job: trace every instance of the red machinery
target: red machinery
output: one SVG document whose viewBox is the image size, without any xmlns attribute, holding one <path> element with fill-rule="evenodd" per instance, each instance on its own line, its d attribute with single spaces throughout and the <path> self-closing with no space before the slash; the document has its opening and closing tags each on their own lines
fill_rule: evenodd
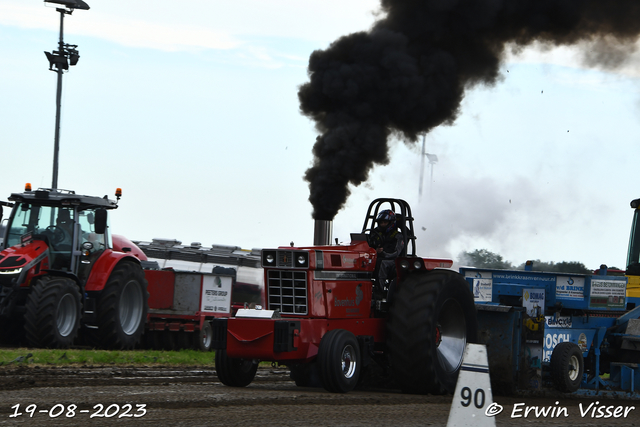
<svg viewBox="0 0 640 427">
<path fill-rule="evenodd" d="M 150 295 L 148 320 L 144 340 L 148 348 L 173 350 L 181 348 L 195 348 L 205 351 L 211 350 L 212 336 L 210 320 L 220 317 L 228 317 L 246 305 L 263 304 L 264 298 L 263 271 L 260 267 L 260 252 L 255 250 L 246 251 L 237 247 L 216 245 L 205 247 L 198 243 L 183 246 L 180 241 L 154 238 L 152 242 L 136 242 L 136 246 L 145 254 L 148 260 L 143 262 Z"/>
<path fill-rule="evenodd" d="M 82 320 L 87 341 L 95 345 L 112 348 L 134 348 L 142 336 L 147 313 L 147 283 L 139 259 L 145 255 L 133 247 L 114 247 L 108 224 L 107 211 L 117 208 L 117 201 L 96 197 L 78 195 L 69 190 L 40 189 L 33 191 L 28 183 L 24 193 L 13 193 L 9 199 L 12 203 L 1 204 L 13 208 L 5 229 L 0 255 L 0 320 L 5 341 L 26 339 L 29 345 L 39 347 L 67 347 L 73 343 L 78 334 Z M 116 193 L 117 200 L 122 195 L 119 188 Z"/>
<path fill-rule="evenodd" d="M 410 207 L 405 201 L 397 199 L 376 199 L 369 207 L 361 234 L 352 234 L 349 245 L 330 246 L 326 231 L 328 226 L 316 220 L 316 246 L 305 248 L 285 247 L 262 250 L 262 265 L 265 271 L 266 307 L 238 311 L 235 317 L 212 320 L 217 374 L 222 383 L 231 386 L 246 386 L 254 379 L 258 361 L 273 361 L 290 367 L 293 379 L 302 386 L 311 384 L 317 376 L 323 387 L 332 392 L 347 392 L 357 385 L 363 367 L 374 361 L 390 369 L 403 391 L 418 393 L 438 393 L 454 390 L 466 343 L 476 341 L 477 323 L 473 296 L 464 278 L 454 271 L 441 269 L 451 267 L 452 260 L 422 258 L 415 256 L 415 237 Z M 406 252 L 396 259 L 396 278 L 385 284 L 376 283 L 377 255 L 369 243 L 378 213 L 387 206 L 397 214 L 398 225 L 406 243 Z"/>
<path fill-rule="evenodd" d="M 96 347 L 130 349 L 140 344 L 144 332 L 145 343 L 149 348 L 170 349 L 193 347 L 209 351 L 212 337 L 209 320 L 219 317 L 227 317 L 246 304 L 260 304 L 265 298 L 258 253 L 227 247 L 184 247 L 178 244 L 168 245 L 164 241 L 138 242 L 139 246 L 122 236 L 110 234 L 106 211 L 117 208 L 117 202 L 104 198 L 76 195 L 73 191 L 45 189 L 32 191 L 28 184 L 25 193 L 13 193 L 10 198 L 13 203 L 0 202 L 0 206 L 12 207 L 0 246 L 0 338 L 5 344 L 24 343 L 36 347 L 67 347 L 79 341 Z M 119 188 L 115 195 L 120 198 Z"/>
</svg>

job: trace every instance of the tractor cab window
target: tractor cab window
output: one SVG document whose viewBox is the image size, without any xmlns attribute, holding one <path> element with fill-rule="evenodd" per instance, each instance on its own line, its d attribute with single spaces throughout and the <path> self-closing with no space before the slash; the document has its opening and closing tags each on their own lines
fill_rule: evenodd
<svg viewBox="0 0 640 427">
<path fill-rule="evenodd" d="M 91 253 L 103 250 L 106 248 L 106 243 L 105 234 L 97 234 L 95 231 L 95 212 L 92 210 L 86 210 L 78 212 L 79 237 L 77 250 L 81 250 L 86 247 Z M 91 243 L 90 248 L 84 243 Z"/>
<path fill-rule="evenodd" d="M 23 236 L 29 233 L 36 235 L 46 236 L 51 246 L 60 250 L 66 246 L 70 250 L 73 234 L 73 222 L 74 214 L 73 209 L 45 206 L 34 205 L 27 203 L 21 203 L 15 211 L 9 222 L 7 240 L 5 247 L 10 247 L 20 244 Z"/>
</svg>

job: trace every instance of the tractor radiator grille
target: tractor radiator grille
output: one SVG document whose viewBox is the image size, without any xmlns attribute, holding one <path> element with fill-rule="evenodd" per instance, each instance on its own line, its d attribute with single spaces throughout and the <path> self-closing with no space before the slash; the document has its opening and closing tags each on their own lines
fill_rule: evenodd
<svg viewBox="0 0 640 427">
<path fill-rule="evenodd" d="M 279 252 L 278 250 L 278 266 L 283 267 L 293 267 L 293 252 L 291 251 L 284 251 L 280 250 Z"/>
<path fill-rule="evenodd" d="M 269 270 L 267 287 L 269 310 L 278 310 L 282 314 L 289 314 L 304 315 L 308 314 L 307 283 L 307 271 L 278 270 Z"/>
</svg>

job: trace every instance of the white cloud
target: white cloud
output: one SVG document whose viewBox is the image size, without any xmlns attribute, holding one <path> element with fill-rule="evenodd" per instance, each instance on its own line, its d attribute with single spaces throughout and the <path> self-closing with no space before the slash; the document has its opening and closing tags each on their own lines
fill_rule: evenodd
<svg viewBox="0 0 640 427">
<path fill-rule="evenodd" d="M 375 19 L 372 12 L 377 6 L 377 0 L 352 0 L 347 2 L 338 0 L 310 0 L 303 2 L 295 0 L 272 0 L 268 1 L 240 0 L 233 2 L 194 0 L 186 7 L 164 0 L 159 0 L 153 3 L 141 0 L 131 3 L 114 0 L 106 4 L 90 4 L 91 9 L 87 11 L 74 11 L 73 16 L 65 19 L 65 33 L 92 36 L 128 46 L 156 49 L 165 51 L 236 48 L 246 43 L 245 39 L 259 37 L 284 37 L 328 43 L 341 35 L 369 28 Z M 37 28 L 57 31 L 59 23 L 53 7 L 30 4 L 26 5 L 20 0 L 5 0 L 0 5 L 0 25 L 24 28 Z"/>
<path fill-rule="evenodd" d="M 99 13 L 91 15 L 91 11 L 74 11 L 73 16 L 65 18 L 65 33 L 86 35 L 109 40 L 125 46 L 149 48 L 167 51 L 207 49 L 230 49 L 238 46 L 242 43 L 230 34 L 204 27 L 178 24 L 166 25 L 141 19 L 119 18 L 113 15 Z M 59 20 L 51 12 L 51 8 L 10 4 L 0 4 L 0 24 L 25 28 L 37 28 L 58 31 Z"/>
</svg>

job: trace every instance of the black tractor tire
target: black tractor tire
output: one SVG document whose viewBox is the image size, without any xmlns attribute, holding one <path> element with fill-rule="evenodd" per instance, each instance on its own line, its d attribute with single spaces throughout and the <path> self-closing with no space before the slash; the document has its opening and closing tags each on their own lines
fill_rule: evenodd
<svg viewBox="0 0 640 427">
<path fill-rule="evenodd" d="M 211 351 L 212 345 L 213 334 L 213 330 L 210 321 L 204 321 L 201 329 L 193 333 L 194 343 L 194 347 L 196 350 L 205 351 L 203 352 Z"/>
<path fill-rule="evenodd" d="M 148 301 L 147 282 L 142 268 L 136 262 L 120 262 L 113 270 L 104 288 L 100 293 L 96 306 L 98 330 L 94 330 L 98 346 L 107 349 L 132 349 L 139 344 L 144 331 L 148 308 Z"/>
<path fill-rule="evenodd" d="M 249 359 L 239 359 L 229 358 L 227 355 L 226 350 L 216 350 L 215 357 L 215 367 L 218 378 L 224 385 L 235 387 L 246 387 L 252 382 L 257 372 L 258 364 L 256 361 Z"/>
<path fill-rule="evenodd" d="M 552 353 L 550 361 L 550 366 L 551 376 L 556 389 L 562 392 L 574 392 L 579 389 L 582 379 L 584 371 L 584 366 L 583 353 L 579 346 L 571 342 L 562 342 L 557 344 Z"/>
<path fill-rule="evenodd" d="M 301 387 L 322 387 L 322 385 L 318 374 L 318 370 L 317 363 L 313 362 L 311 363 L 304 363 L 292 365 L 290 367 L 290 378 L 295 382 L 296 386 Z"/>
<path fill-rule="evenodd" d="M 361 369 L 361 361 L 359 344 L 357 339 L 351 332 L 340 329 L 336 329 L 328 332 L 322 337 L 318 351 L 317 362 L 322 385 L 327 391 L 337 393 L 345 393 L 354 389 L 358 383 Z"/>
<path fill-rule="evenodd" d="M 24 327 L 24 320 L 22 315 L 11 317 L 12 318 L 0 317 L 0 345 L 18 347 L 27 345 L 26 343 Z"/>
<path fill-rule="evenodd" d="M 403 392 L 417 394 L 441 394 L 454 392 L 466 345 L 476 341 L 478 326 L 473 295 L 467 282 L 459 273 L 447 270 L 434 270 L 429 272 L 414 273 L 403 279 L 396 287 L 393 302 L 389 310 L 389 320 L 387 326 L 387 348 L 392 376 Z"/>
<path fill-rule="evenodd" d="M 44 276 L 37 279 L 31 287 L 25 307 L 24 322 L 24 328 L 28 345 L 33 347 L 48 348 L 67 348 L 73 344 L 79 332 L 81 313 L 81 296 L 79 288 L 73 280 L 64 277 Z"/>
</svg>

